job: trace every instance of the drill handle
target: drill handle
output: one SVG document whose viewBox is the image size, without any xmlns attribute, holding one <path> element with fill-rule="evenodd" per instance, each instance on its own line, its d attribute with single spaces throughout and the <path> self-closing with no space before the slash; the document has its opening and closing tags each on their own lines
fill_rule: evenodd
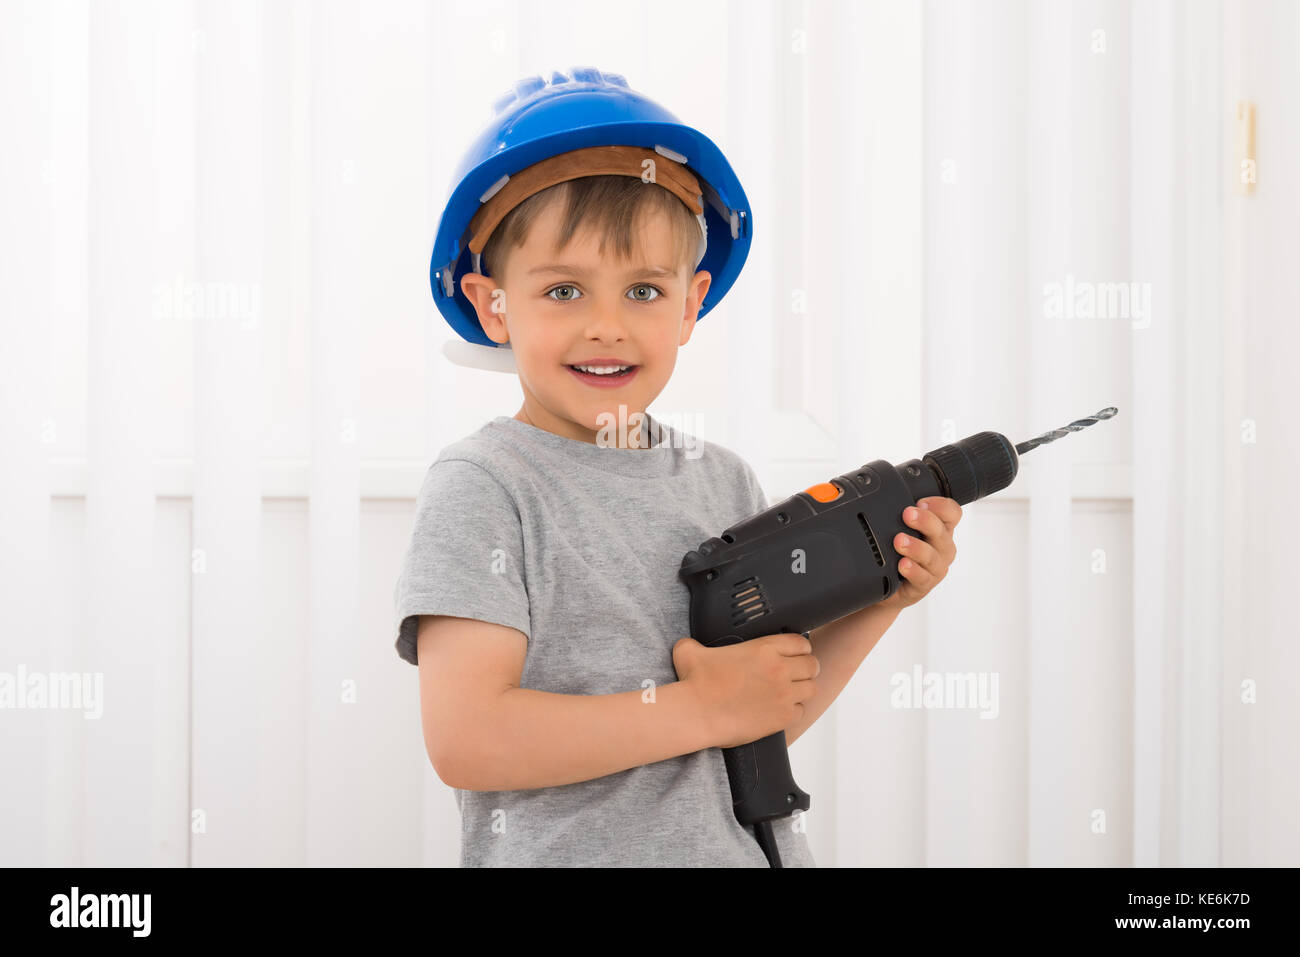
<svg viewBox="0 0 1300 957">
<path fill-rule="evenodd" d="M 788 816 L 797 810 L 808 811 L 811 797 L 799 788 L 793 779 L 786 736 L 783 729 L 755 741 L 741 746 L 723 749 L 735 814 L 741 825 L 752 825 L 760 822 Z M 745 639 L 733 635 L 700 642 L 710 648 L 737 643 Z"/>
<path fill-rule="evenodd" d="M 781 730 L 766 737 L 742 746 L 723 749 L 733 801 L 733 808 L 738 821 L 743 825 L 789 816 L 797 810 L 808 811 L 811 799 L 793 780 L 785 731 Z"/>
</svg>

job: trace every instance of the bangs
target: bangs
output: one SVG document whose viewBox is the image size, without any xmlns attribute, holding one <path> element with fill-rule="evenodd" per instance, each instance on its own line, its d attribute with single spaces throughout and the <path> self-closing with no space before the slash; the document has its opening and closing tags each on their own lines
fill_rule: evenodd
<svg viewBox="0 0 1300 957">
<path fill-rule="evenodd" d="M 563 203 L 561 226 L 555 238 L 553 252 L 558 255 L 580 230 L 592 230 L 599 238 L 599 251 L 604 256 L 610 248 L 622 262 L 647 259 L 643 241 L 645 223 L 658 214 L 667 215 L 672 238 L 672 256 L 678 270 L 692 271 L 701 235 L 699 223 L 687 207 L 669 190 L 636 177 L 623 175 L 597 175 L 561 182 L 530 196 L 507 214 L 484 246 L 482 261 L 490 276 L 499 277 L 506 265 L 509 252 L 523 245 L 534 221 L 553 202 Z"/>
</svg>

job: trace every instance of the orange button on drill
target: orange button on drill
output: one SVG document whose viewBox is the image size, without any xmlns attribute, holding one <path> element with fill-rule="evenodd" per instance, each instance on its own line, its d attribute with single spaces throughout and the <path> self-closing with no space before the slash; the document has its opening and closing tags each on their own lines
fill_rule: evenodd
<svg viewBox="0 0 1300 957">
<path fill-rule="evenodd" d="M 842 495 L 842 490 L 836 484 L 825 482 L 808 487 L 805 491 L 816 500 L 822 502 L 830 502 L 835 500 Z"/>
</svg>

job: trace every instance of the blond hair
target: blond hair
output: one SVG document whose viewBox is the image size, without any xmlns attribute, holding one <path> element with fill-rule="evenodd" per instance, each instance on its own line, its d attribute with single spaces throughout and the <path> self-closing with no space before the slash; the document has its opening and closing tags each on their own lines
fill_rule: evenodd
<svg viewBox="0 0 1300 957">
<path fill-rule="evenodd" d="M 596 175 L 563 181 L 530 196 L 509 212 L 493 232 L 483 249 L 482 264 L 488 275 L 499 278 L 503 275 L 510 251 L 523 245 L 533 222 L 552 201 L 564 202 L 561 225 L 554 244 L 554 252 L 558 254 L 568 244 L 580 227 L 592 228 L 600 237 L 600 250 L 602 255 L 611 244 L 624 261 L 631 259 L 634 247 L 639 251 L 643 218 L 660 212 L 668 214 L 673 240 L 674 262 L 690 276 L 698 252 L 701 230 L 695 215 L 668 189 L 625 175 Z"/>
</svg>

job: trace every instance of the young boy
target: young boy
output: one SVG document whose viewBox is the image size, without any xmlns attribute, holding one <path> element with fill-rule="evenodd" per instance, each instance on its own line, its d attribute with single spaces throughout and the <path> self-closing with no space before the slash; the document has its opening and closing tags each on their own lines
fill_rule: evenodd
<svg viewBox="0 0 1300 957">
<path fill-rule="evenodd" d="M 713 277 L 701 264 L 703 205 L 688 171 L 659 150 L 587 148 L 558 152 L 513 174 L 516 190 L 483 202 L 468 247 L 482 271 L 463 271 L 458 282 L 484 336 L 512 353 L 524 395 L 521 407 L 444 449 L 431 466 L 419 494 L 415 527 L 397 587 L 398 653 L 419 668 L 422 719 L 427 752 L 440 778 L 454 789 L 462 817 L 461 866 L 769 866 L 752 829 L 736 822 L 722 750 L 785 729 L 790 744 L 824 712 L 901 608 L 918 600 L 946 571 L 957 504 L 941 498 L 908 522 L 928 538 L 901 550 L 919 564 L 901 570 L 910 583 L 889 599 L 811 633 L 778 635 L 710 649 L 688 637 L 689 592 L 676 575 L 684 553 L 768 505 L 754 472 L 736 453 L 660 424 L 645 410 L 668 382 L 680 347 L 689 342 Z M 815 866 L 799 816 L 773 822 L 782 866 Z M 659 176 L 641 176 L 647 158 Z"/>
</svg>

